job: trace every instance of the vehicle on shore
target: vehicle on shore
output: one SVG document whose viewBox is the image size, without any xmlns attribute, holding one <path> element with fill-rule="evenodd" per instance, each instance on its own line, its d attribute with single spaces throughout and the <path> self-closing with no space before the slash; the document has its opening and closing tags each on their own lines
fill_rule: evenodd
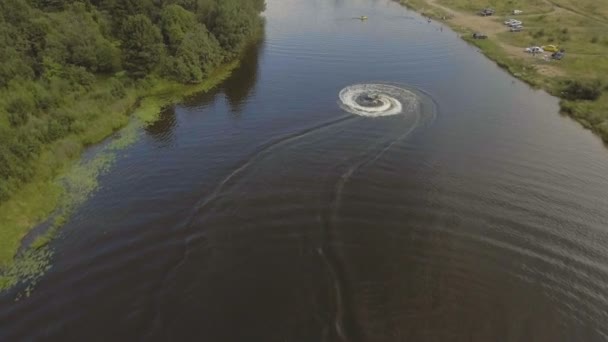
<svg viewBox="0 0 608 342">
<path fill-rule="evenodd" d="M 507 26 L 512 27 L 520 26 L 524 23 L 523 22 L 516 20 L 513 21 L 507 24 Z"/>
<path fill-rule="evenodd" d="M 486 35 L 481 33 L 475 32 L 477 33 L 473 33 L 472 37 L 474 38 L 472 39 L 486 39 L 489 37 Z"/>
<path fill-rule="evenodd" d="M 479 13 L 479 15 L 484 16 L 490 16 L 494 15 L 495 11 L 494 9 L 488 8 L 483 8 Z"/>
<path fill-rule="evenodd" d="M 536 54 L 538 53 L 542 53 L 544 52 L 543 48 L 542 48 L 538 46 L 533 46 L 525 49 L 524 51 L 528 53 L 532 53 Z"/>
<path fill-rule="evenodd" d="M 552 59 L 557 60 L 562 60 L 565 56 L 565 51 L 563 50 L 559 50 L 561 51 L 554 52 L 551 56 Z"/>
<path fill-rule="evenodd" d="M 542 46 L 542 49 L 549 52 L 556 52 L 560 51 L 559 46 L 555 45 L 545 45 L 547 46 Z"/>
</svg>

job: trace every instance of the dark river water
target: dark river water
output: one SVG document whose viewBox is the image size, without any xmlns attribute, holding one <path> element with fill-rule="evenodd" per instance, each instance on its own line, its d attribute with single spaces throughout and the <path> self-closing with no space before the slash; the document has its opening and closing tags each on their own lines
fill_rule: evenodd
<svg viewBox="0 0 608 342">
<path fill-rule="evenodd" d="M 356 341 L 602 341 L 608 338 L 608 151 L 596 137 L 559 113 L 557 100 L 510 77 L 451 32 L 388 0 L 268 0 L 266 38 L 248 51 L 242 66 L 227 82 L 208 94 L 193 97 L 163 112 L 161 120 L 141 132 L 138 142 L 120 153 L 114 168 L 100 180 L 102 187 L 75 215 L 54 243 L 53 268 L 41 279 L 31 297 L 15 302 L 11 293 L 0 298 L 0 340 L 281 342 Z M 371 118 L 348 114 L 338 105 L 338 93 L 349 84 L 382 82 L 412 87 L 427 95 L 429 115 L 405 115 Z M 370 16 L 368 21 L 351 19 L 362 15 Z"/>
</svg>

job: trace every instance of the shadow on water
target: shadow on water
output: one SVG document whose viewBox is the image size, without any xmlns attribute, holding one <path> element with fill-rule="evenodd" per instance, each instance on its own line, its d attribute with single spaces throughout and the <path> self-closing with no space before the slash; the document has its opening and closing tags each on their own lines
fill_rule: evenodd
<svg viewBox="0 0 608 342">
<path fill-rule="evenodd" d="M 164 145 L 168 144 L 172 141 L 174 137 L 174 133 L 177 123 L 176 119 L 175 106 L 171 106 L 162 110 L 158 119 L 158 120 L 144 128 L 146 134 L 152 138 L 159 143 Z"/>
<path fill-rule="evenodd" d="M 263 39 L 247 48 L 244 55 L 241 65 L 229 79 L 224 84 L 222 88 L 230 105 L 232 113 L 236 114 L 241 112 L 245 100 L 251 96 L 258 79 L 259 59 L 263 49 Z"/>
<path fill-rule="evenodd" d="M 246 99 L 251 97 L 254 88 L 258 81 L 259 59 L 260 55 L 263 51 L 264 42 L 264 38 L 261 39 L 250 45 L 245 51 L 239 67 L 233 71 L 231 76 L 220 86 L 209 91 L 200 93 L 189 97 L 183 101 L 180 105 L 187 108 L 202 108 L 206 107 L 211 103 L 216 100 L 217 95 L 224 93 L 234 115 L 241 112 Z"/>
</svg>

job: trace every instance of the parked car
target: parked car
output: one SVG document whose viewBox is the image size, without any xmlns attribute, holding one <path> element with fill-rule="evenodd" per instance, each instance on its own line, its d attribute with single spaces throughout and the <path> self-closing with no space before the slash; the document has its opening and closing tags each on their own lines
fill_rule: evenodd
<svg viewBox="0 0 608 342">
<path fill-rule="evenodd" d="M 490 8 L 486 8 L 484 9 L 483 9 L 478 13 L 482 16 L 492 16 L 495 12 L 496 11 Z"/>
<path fill-rule="evenodd" d="M 524 27 L 520 25 L 516 26 L 510 28 L 510 32 L 520 32 L 524 30 Z"/>
<path fill-rule="evenodd" d="M 504 23 L 505 25 L 509 25 L 513 22 L 517 22 L 517 20 L 515 19 L 509 18 L 511 19 L 507 19 Z"/>
<path fill-rule="evenodd" d="M 514 15 L 518 15 L 523 13 L 523 11 L 519 10 L 513 10 L 512 13 Z"/>
<path fill-rule="evenodd" d="M 515 20 L 513 21 L 508 24 L 507 25 L 511 27 L 521 26 L 523 23 L 521 21 Z"/>
<path fill-rule="evenodd" d="M 486 39 L 488 38 L 487 35 L 480 33 L 476 33 L 478 32 L 474 33 L 473 34 L 473 38 L 476 39 Z"/>
<path fill-rule="evenodd" d="M 529 47 L 524 50 L 525 52 L 530 53 L 543 53 L 544 51 L 541 47 L 535 46 L 531 47 Z"/>
<path fill-rule="evenodd" d="M 554 52 L 551 56 L 552 58 L 556 60 L 560 60 L 564 58 L 565 57 L 565 53 L 562 49 L 561 51 Z"/>
<path fill-rule="evenodd" d="M 542 49 L 549 52 L 557 52 L 559 51 L 559 47 L 555 45 L 545 45 L 547 46 L 542 46 Z"/>
</svg>

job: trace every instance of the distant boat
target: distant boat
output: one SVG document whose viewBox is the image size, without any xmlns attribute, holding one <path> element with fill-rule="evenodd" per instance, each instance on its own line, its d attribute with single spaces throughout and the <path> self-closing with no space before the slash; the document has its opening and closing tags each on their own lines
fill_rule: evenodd
<svg viewBox="0 0 608 342">
<path fill-rule="evenodd" d="M 369 18 L 366 16 L 362 16 L 358 19 L 362 20 L 366 20 Z"/>
</svg>

